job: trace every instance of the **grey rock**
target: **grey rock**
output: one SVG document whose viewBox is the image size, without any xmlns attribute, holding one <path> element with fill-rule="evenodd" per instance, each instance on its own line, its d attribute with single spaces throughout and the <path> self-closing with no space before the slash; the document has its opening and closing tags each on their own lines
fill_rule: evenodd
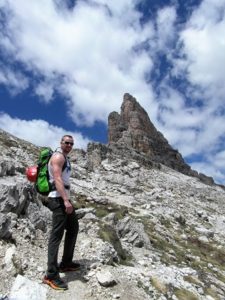
<svg viewBox="0 0 225 300">
<path fill-rule="evenodd" d="M 5 215 L 7 214 L 0 213 L 0 238 L 3 239 L 10 239 L 12 234 L 11 229 L 11 220 L 10 216 Z"/>
<path fill-rule="evenodd" d="M 19 275 L 16 278 L 9 296 L 10 299 L 25 300 L 41 300 L 39 299 L 45 300 L 47 295 L 47 288 L 41 285 L 36 282 L 30 280 L 23 276 Z"/>
<path fill-rule="evenodd" d="M 95 209 L 93 208 L 81 208 L 76 210 L 76 214 L 78 218 L 79 219 L 80 219 L 86 216 L 86 215 L 92 213 L 90 214 L 94 214 L 95 213 Z"/>
<path fill-rule="evenodd" d="M 125 217 L 125 218 L 121 220 L 117 223 L 116 227 L 119 237 L 125 239 L 127 242 L 132 244 L 137 247 L 142 247 L 151 248 L 150 241 L 148 236 L 145 232 L 143 224 L 139 223 L 136 222 L 129 217 Z"/>
<path fill-rule="evenodd" d="M 47 228 L 47 221 L 45 217 L 45 214 L 44 216 L 42 211 L 43 209 L 44 208 L 40 209 L 40 207 L 35 203 L 30 202 L 26 212 L 26 214 L 28 218 L 34 226 L 35 229 L 39 229 L 43 231 L 44 232 L 46 232 Z"/>
<path fill-rule="evenodd" d="M 96 276 L 99 283 L 101 285 L 105 287 L 109 287 L 113 286 L 117 283 L 112 274 L 108 271 L 101 271 L 97 273 Z"/>
<path fill-rule="evenodd" d="M 120 114 L 113 112 L 108 116 L 108 136 L 109 144 L 120 144 L 125 146 L 128 148 L 132 148 L 145 155 L 155 161 L 159 162 L 185 174 L 198 177 L 199 179 L 207 184 L 213 184 L 214 182 L 212 178 L 200 173 L 200 174 L 193 170 L 187 165 L 179 152 L 171 147 L 161 132 L 157 131 L 146 112 L 137 101 L 134 97 L 127 93 L 124 96 Z"/>
<path fill-rule="evenodd" d="M 0 177 L 7 176 L 11 176 L 15 175 L 16 169 L 15 170 L 15 165 L 10 161 L 6 161 L 8 160 L 0 162 Z"/>
</svg>

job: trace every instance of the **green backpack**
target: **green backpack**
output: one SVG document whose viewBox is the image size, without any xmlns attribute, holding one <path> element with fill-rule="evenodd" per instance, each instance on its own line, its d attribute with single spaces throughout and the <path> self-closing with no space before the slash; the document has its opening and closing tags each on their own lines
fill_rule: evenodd
<svg viewBox="0 0 225 300">
<path fill-rule="evenodd" d="M 54 183 L 52 183 L 49 181 L 49 177 L 48 164 L 49 161 L 54 152 L 53 151 L 51 148 L 45 148 L 40 151 L 38 162 L 37 165 L 37 176 L 35 184 L 36 191 L 40 194 L 43 195 L 47 195 L 52 191 L 56 189 Z M 63 166 L 63 171 L 66 167 L 67 163 L 66 156 L 65 158 L 65 162 Z"/>
</svg>

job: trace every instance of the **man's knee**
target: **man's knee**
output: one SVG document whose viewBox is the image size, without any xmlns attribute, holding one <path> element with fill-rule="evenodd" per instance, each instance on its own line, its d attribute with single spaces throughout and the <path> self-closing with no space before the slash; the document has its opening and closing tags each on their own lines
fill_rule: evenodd
<svg viewBox="0 0 225 300">
<path fill-rule="evenodd" d="M 79 223 L 76 217 L 74 218 L 73 219 L 73 220 L 67 224 L 67 228 L 66 228 L 68 233 L 71 235 L 77 235 L 79 230 Z"/>
</svg>

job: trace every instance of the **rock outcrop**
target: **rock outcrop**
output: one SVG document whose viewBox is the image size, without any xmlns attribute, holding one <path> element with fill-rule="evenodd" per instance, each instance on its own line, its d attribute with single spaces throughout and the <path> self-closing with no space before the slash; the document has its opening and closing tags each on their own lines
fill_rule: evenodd
<svg viewBox="0 0 225 300">
<path fill-rule="evenodd" d="M 146 111 L 141 106 L 134 97 L 133 97 L 127 93 L 124 96 L 120 114 L 116 112 L 109 113 L 108 122 L 108 141 L 110 145 L 114 143 L 123 145 L 127 148 L 133 148 L 155 162 L 161 163 L 182 173 L 191 176 L 195 176 L 199 178 L 207 184 L 213 184 L 214 182 L 212 178 L 204 175 L 192 170 L 188 164 L 186 164 L 180 153 L 176 150 L 172 148 L 162 133 L 157 130 L 151 121 Z"/>
<path fill-rule="evenodd" d="M 216 184 L 206 185 L 197 177 L 185 175 L 153 159 L 151 155 L 139 150 L 120 142 L 113 142 L 108 145 L 97 143 L 90 143 L 86 151 L 78 149 L 72 151 L 70 157 L 72 169 L 71 188 L 71 198 L 79 220 L 80 229 L 74 255 L 74 259 L 82 264 L 80 271 L 60 275 L 69 284 L 69 290 L 61 293 L 46 286 L 40 299 L 53 300 L 66 300 L 75 298 L 81 300 L 110 300 L 114 299 L 131 300 L 163 300 L 170 299 L 223 300 L 225 292 L 225 190 Z M 0 130 L 0 259 L 0 299 L 6 300 L 14 298 L 15 292 L 25 296 L 24 288 L 28 287 L 26 294 L 34 300 L 43 288 L 42 280 L 45 273 L 47 261 L 47 243 L 50 229 L 51 213 L 42 203 L 40 198 L 24 175 L 26 166 L 35 164 L 40 148 Z M 59 260 L 63 250 L 62 244 L 59 250 Z M 126 135 L 125 130 L 119 139 Z"/>
</svg>

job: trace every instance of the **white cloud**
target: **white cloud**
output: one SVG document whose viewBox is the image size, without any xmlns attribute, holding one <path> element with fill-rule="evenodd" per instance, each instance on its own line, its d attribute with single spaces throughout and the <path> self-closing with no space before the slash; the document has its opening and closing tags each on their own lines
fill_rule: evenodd
<svg viewBox="0 0 225 300">
<path fill-rule="evenodd" d="M 205 156 L 201 157 L 200 161 L 196 161 L 189 164 L 192 168 L 192 169 L 196 170 L 200 173 L 206 174 L 207 175 L 213 177 L 214 181 L 218 183 L 220 183 L 224 185 L 225 181 L 225 167 L 224 163 L 225 155 L 225 151 L 219 151 L 217 148 L 215 152 L 213 143 L 212 142 L 212 147 L 208 147 L 212 149 L 208 151 L 205 151 Z"/>
<path fill-rule="evenodd" d="M 176 30 L 175 25 L 176 17 L 176 12 L 175 7 L 170 6 L 172 7 L 166 7 L 158 11 L 157 18 L 156 23 L 157 21 L 157 29 L 158 43 L 158 47 L 159 49 L 164 51 L 168 50 L 168 46 L 169 48 L 171 47 L 171 43 L 175 40 L 176 36 Z"/>
<path fill-rule="evenodd" d="M 0 65 L 1 69 L 0 70 L 0 84 L 3 84 L 8 87 L 9 92 L 13 95 L 14 95 L 28 88 L 29 84 L 27 79 L 20 71 L 16 71 L 6 67 Z"/>
<path fill-rule="evenodd" d="M 49 101 L 53 99 L 53 95 L 54 91 L 53 85 L 49 81 L 47 82 L 42 82 L 35 87 L 35 92 L 39 97 L 43 99 L 43 101 L 48 103 Z"/>
<path fill-rule="evenodd" d="M 12 38 L 2 45 L 7 49 L 13 49 L 12 43 L 17 46 L 13 56 L 25 64 L 29 69 L 44 76 L 46 82 L 50 78 L 55 81 L 55 88 L 67 97 L 72 119 L 79 124 L 93 125 L 96 120 L 106 121 L 109 112 L 118 108 L 121 102 L 121 96 L 127 91 L 138 95 L 140 100 L 145 99 L 153 100 L 152 90 L 144 80 L 145 74 L 149 73 L 153 65 L 150 55 L 143 49 L 137 53 L 134 49 L 152 35 L 152 29 L 149 25 L 145 28 L 140 27 L 139 14 L 134 10 L 134 6 L 137 1 L 106 1 L 78 1 L 73 11 L 59 10 L 53 1 L 40 0 L 39 2 L 20 0 L 15 1 L 7 0 L 10 10 L 7 32 Z M 35 89 L 37 94 L 43 96 L 44 89 L 42 85 Z M 52 95 L 49 89 L 44 101 L 50 101 Z M 121 17 L 121 11 L 126 11 L 127 18 Z M 63 76 L 64 80 L 59 83 L 58 76 Z M 106 4 L 110 8 L 111 14 L 106 8 Z M 96 3 L 105 5 L 92 5 Z"/>
<path fill-rule="evenodd" d="M 89 141 L 86 137 L 85 139 L 81 134 L 76 132 L 66 131 L 62 128 L 48 124 L 46 121 L 40 120 L 33 120 L 27 121 L 16 118 L 11 118 L 8 114 L 0 113 L 0 128 L 20 138 L 30 142 L 38 146 L 45 146 L 52 147 L 52 149 L 56 149 L 59 145 L 61 138 L 64 134 L 69 134 L 73 136 L 75 141 L 75 148 L 81 148 L 85 149 Z"/>
<path fill-rule="evenodd" d="M 224 40 L 225 32 L 225 1 L 204 0 L 194 11 L 190 18 L 179 33 L 179 37 L 176 48 L 171 48 L 168 52 L 168 56 L 173 67 L 166 75 L 159 87 L 160 93 L 158 97 L 159 105 L 158 115 L 160 122 L 159 126 L 166 136 L 169 141 L 187 158 L 200 153 L 205 162 L 197 162 L 191 166 L 199 171 L 212 176 L 221 182 L 224 178 L 224 171 L 222 166 L 216 165 L 213 159 L 221 148 L 225 135 L 224 117 L 225 89 L 224 81 L 225 75 L 225 44 Z M 175 87 L 173 80 L 179 79 L 181 83 L 181 87 Z"/>
<path fill-rule="evenodd" d="M 206 153 L 219 148 L 218 144 L 220 140 L 225 135 L 224 116 L 218 110 L 216 114 L 213 108 L 186 105 L 186 100 L 184 96 L 177 91 L 166 86 L 162 90 L 160 97 L 160 102 L 158 114 L 160 121 L 159 127 L 161 131 L 163 131 L 170 143 L 180 150 L 184 156 L 189 156 L 198 153 Z"/>
<path fill-rule="evenodd" d="M 218 152 L 214 158 L 212 159 L 214 160 L 216 165 L 218 166 L 216 167 L 220 167 L 222 161 L 223 168 L 225 169 L 225 164 L 223 163 L 225 160 L 225 150 L 222 151 Z"/>
<path fill-rule="evenodd" d="M 182 53 L 180 53 L 186 57 L 181 62 L 183 71 L 186 70 L 188 77 L 187 77 L 191 84 L 198 85 L 204 90 L 203 95 L 210 102 L 215 100 L 218 106 L 221 102 L 225 103 L 224 93 L 225 94 L 224 76 L 225 64 L 225 43 L 224 39 L 225 33 L 225 1 L 204 0 L 201 4 L 199 8 L 195 11 L 187 24 L 185 29 L 181 32 L 180 39 L 182 46 Z"/>
<path fill-rule="evenodd" d="M 193 163 L 190 164 L 192 168 L 192 169 L 196 170 L 200 173 L 207 174 L 207 175 L 212 177 L 217 183 L 220 183 L 224 185 L 225 179 L 225 168 L 221 168 L 221 164 L 223 164 L 223 161 L 221 160 L 216 160 L 215 158 L 211 157 L 211 160 L 203 162 L 199 162 Z M 218 163 L 220 163 L 220 166 L 218 166 Z"/>
</svg>

